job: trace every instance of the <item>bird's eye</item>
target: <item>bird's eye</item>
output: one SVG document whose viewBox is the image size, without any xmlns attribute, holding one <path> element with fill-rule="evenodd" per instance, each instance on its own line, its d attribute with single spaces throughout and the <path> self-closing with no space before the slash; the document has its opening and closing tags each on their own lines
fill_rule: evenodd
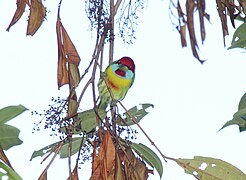
<svg viewBox="0 0 246 180">
<path fill-rule="evenodd" d="M 122 61 L 118 60 L 118 64 L 121 64 L 121 62 Z"/>
</svg>

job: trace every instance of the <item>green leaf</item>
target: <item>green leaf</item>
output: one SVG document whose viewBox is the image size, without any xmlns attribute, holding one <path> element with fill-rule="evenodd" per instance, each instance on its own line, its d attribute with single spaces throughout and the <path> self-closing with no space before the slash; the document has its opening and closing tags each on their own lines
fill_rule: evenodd
<svg viewBox="0 0 246 180">
<path fill-rule="evenodd" d="M 177 159 L 176 161 L 183 169 L 184 167 L 185 172 L 194 176 L 198 179 L 201 180 L 220 180 L 224 179 L 237 180 L 244 180 L 246 179 L 246 175 L 240 170 L 234 166 L 222 160 L 213 158 L 197 156 L 195 156 L 194 159 Z"/>
<path fill-rule="evenodd" d="M 10 125 L 4 124 L 0 124 L 0 144 L 4 150 L 7 150 L 12 147 L 18 145 L 22 144 L 22 141 L 18 138 L 20 131 L 20 130 L 15 127 L 14 127 Z"/>
<path fill-rule="evenodd" d="M 89 132 L 93 130 L 93 129 L 97 127 L 97 123 L 96 118 L 97 117 L 95 112 L 94 109 L 90 109 L 92 110 L 83 111 L 85 112 L 78 113 L 78 118 L 79 116 L 82 131 Z M 99 117 L 102 119 L 104 119 L 106 116 L 106 114 L 105 110 L 99 109 L 98 112 Z"/>
<path fill-rule="evenodd" d="M 232 40 L 231 45 L 228 49 L 239 48 L 244 48 L 245 50 L 246 46 L 246 35 L 245 37 L 246 29 L 246 23 L 244 23 L 240 25 L 236 30 L 233 36 Z"/>
<path fill-rule="evenodd" d="M 140 144 L 132 143 L 130 145 L 140 157 L 144 159 L 151 167 L 156 169 L 159 174 L 160 178 L 162 177 L 163 172 L 163 168 L 162 163 L 158 156 L 149 148 L 143 144 L 139 143 Z"/>
<path fill-rule="evenodd" d="M 134 117 L 135 117 L 137 123 L 139 123 L 142 118 L 148 114 L 147 110 L 146 112 L 145 110 L 150 107 L 155 107 L 151 104 L 147 104 L 147 103 L 145 104 L 141 104 L 142 108 L 140 109 L 136 108 L 138 107 L 136 106 L 128 110 L 129 113 Z M 119 116 L 118 117 L 116 123 L 121 126 L 130 126 L 135 124 L 135 123 L 129 115 L 126 112 L 122 115 L 126 117 L 124 118 L 123 118 Z"/>
<path fill-rule="evenodd" d="M 246 94 L 244 94 L 239 103 L 238 108 L 239 110 L 233 115 L 233 119 L 229 121 L 228 121 L 224 124 L 220 130 L 228 126 L 233 125 L 238 125 L 239 127 L 239 131 L 241 132 L 246 130 L 246 119 L 243 117 L 246 117 Z"/>
<path fill-rule="evenodd" d="M 41 157 L 48 153 L 50 153 L 54 147 L 56 147 L 60 142 L 61 141 L 54 143 L 43 148 L 39 150 L 33 152 L 33 153 L 30 160 L 30 162 L 33 158 L 41 156 Z M 81 142 L 82 138 L 80 137 L 74 137 L 76 138 L 72 138 L 71 143 L 72 141 L 72 145 L 71 156 L 78 152 L 79 150 L 79 149 Z M 60 158 L 67 158 L 68 156 L 68 147 L 69 143 L 67 141 L 62 147 L 59 152 Z"/>
<path fill-rule="evenodd" d="M 0 179 L 3 179 L 4 176 L 7 176 L 9 180 L 22 180 L 22 178 L 12 169 L 0 161 Z"/>
<path fill-rule="evenodd" d="M 240 101 L 238 106 L 238 110 L 245 109 L 246 107 L 246 92 L 242 97 Z"/>
<path fill-rule="evenodd" d="M 28 110 L 28 109 L 21 105 L 17 105 L 19 106 L 10 106 L 0 109 L 0 124 L 3 124 L 7 122 L 20 114 L 27 110 Z"/>
<path fill-rule="evenodd" d="M 233 115 L 233 119 L 229 121 L 226 122 L 220 130 L 228 126 L 233 125 L 238 125 L 239 127 L 239 131 L 241 132 L 245 130 L 246 126 L 246 120 L 242 118 L 246 113 L 246 108 L 244 109 L 242 109 L 237 112 Z"/>
<path fill-rule="evenodd" d="M 74 130 L 74 134 L 79 134 L 83 132 L 87 132 L 87 133 L 91 131 L 95 128 L 97 127 L 97 123 L 96 118 L 97 117 L 95 112 L 94 109 L 90 109 L 79 113 L 78 114 L 79 121 L 75 124 L 75 127 L 79 127 Z M 99 109 L 98 112 L 99 117 L 102 119 L 104 119 L 106 117 L 106 113 L 105 110 Z M 59 130 L 62 132 L 66 132 L 66 129 L 70 129 L 71 127 L 69 126 L 67 127 L 61 127 Z"/>
</svg>

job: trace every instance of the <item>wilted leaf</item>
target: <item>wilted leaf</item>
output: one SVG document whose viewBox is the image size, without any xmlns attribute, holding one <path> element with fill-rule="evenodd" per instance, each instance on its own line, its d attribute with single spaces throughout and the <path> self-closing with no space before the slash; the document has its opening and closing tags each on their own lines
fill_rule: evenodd
<svg viewBox="0 0 246 180">
<path fill-rule="evenodd" d="M 8 166 L 13 169 L 10 162 L 4 152 L 0 144 L 0 160 L 6 164 Z"/>
<path fill-rule="evenodd" d="M 68 98 L 68 110 L 67 114 L 68 118 L 72 118 L 76 116 L 77 114 L 78 105 L 76 93 L 75 89 L 72 89 Z"/>
<path fill-rule="evenodd" d="M 126 176 L 126 179 L 143 180 L 147 179 L 148 177 L 148 173 L 153 173 L 152 170 L 147 169 L 147 168 L 144 162 L 140 160 L 141 159 L 135 157 L 134 153 L 132 152 L 131 148 L 127 147 L 121 154 L 121 159 L 123 160 L 124 164 L 124 168 Z"/>
<path fill-rule="evenodd" d="M 238 125 L 239 127 L 239 131 L 241 132 L 246 130 L 246 119 L 244 117 L 246 114 L 246 94 L 244 94 L 239 103 L 238 110 L 233 116 L 233 119 L 229 121 L 226 122 L 220 130 L 228 126 L 233 125 Z"/>
<path fill-rule="evenodd" d="M 78 53 L 68 34 L 62 24 L 59 15 L 57 18 L 56 29 L 57 33 L 58 49 L 58 70 L 57 74 L 58 84 L 58 88 L 65 84 L 69 84 L 70 85 L 70 89 L 77 86 L 79 82 L 79 71 L 78 67 L 80 62 L 80 58 Z"/>
<path fill-rule="evenodd" d="M 21 105 L 17 105 L 19 106 L 10 106 L 0 109 L 0 124 L 3 124 L 7 122 L 20 114 L 27 110 L 28 110 L 28 109 Z"/>
<path fill-rule="evenodd" d="M 79 180 L 78 173 L 77 168 L 78 170 L 78 168 L 77 164 L 76 164 L 72 172 L 72 174 L 71 179 L 74 180 Z M 69 179 L 70 177 L 66 180 L 71 180 Z"/>
<path fill-rule="evenodd" d="M 46 14 L 46 10 L 42 3 L 42 0 L 31 0 L 30 13 L 28 21 L 27 34 L 33 36 L 39 28 L 41 25 L 44 19 Z"/>
<path fill-rule="evenodd" d="M 224 180 L 228 179 L 233 180 L 244 180 L 246 179 L 246 175 L 240 170 L 234 166 L 226 162 L 219 159 L 217 159 L 206 157 L 195 156 L 194 159 L 177 159 L 176 161 L 183 169 L 184 167 L 185 172 L 194 176 L 198 179 L 201 180 Z"/>
<path fill-rule="evenodd" d="M 142 109 L 138 109 L 137 106 L 134 107 L 128 110 L 129 113 L 133 116 L 134 116 L 138 124 L 142 118 L 148 114 L 147 110 L 146 112 L 145 110 L 150 107 L 155 107 L 151 104 L 140 104 L 142 105 Z M 117 119 L 117 122 L 116 123 L 121 126 L 127 126 L 134 125 L 135 123 L 130 116 L 126 113 L 122 114 L 127 117 L 125 118 L 121 118 L 120 115 Z"/>
<path fill-rule="evenodd" d="M 107 131 L 104 136 L 103 140 L 100 146 L 98 154 L 96 152 L 96 147 L 94 147 L 93 155 L 92 168 L 92 175 L 90 179 L 91 180 L 97 180 L 99 179 L 104 180 L 108 179 L 109 180 L 114 180 L 115 168 L 115 147 L 111 136 L 109 132 Z"/>
<path fill-rule="evenodd" d="M 6 175 L 7 176 L 9 180 L 22 180 L 22 178 L 11 168 L 6 165 L 0 161 L 0 179 L 6 179 Z M 5 178 L 1 178 L 3 177 L 5 176 Z"/>
<path fill-rule="evenodd" d="M 47 180 L 47 173 L 46 168 L 42 173 L 38 179 L 39 180 Z"/>
<path fill-rule="evenodd" d="M 160 178 L 162 177 L 163 172 L 163 168 L 162 163 L 158 156 L 149 148 L 143 144 L 139 143 L 140 144 L 132 143 L 129 145 L 137 152 L 139 156 L 145 160 L 151 167 L 156 169 L 159 174 Z"/>
<path fill-rule="evenodd" d="M 222 24 L 222 29 L 223 35 L 224 47 L 225 45 L 225 36 L 228 35 L 229 35 L 229 33 L 227 23 L 227 15 L 226 15 L 227 13 L 224 5 L 222 1 L 220 0 L 216 0 L 217 8 L 220 19 Z"/>
<path fill-rule="evenodd" d="M 8 32 L 12 26 L 20 19 L 24 12 L 27 4 L 29 4 L 28 0 L 17 0 L 16 5 L 17 3 L 17 8 L 13 17 L 7 29 Z"/>
<path fill-rule="evenodd" d="M 246 29 L 246 23 L 244 23 L 240 25 L 236 30 L 233 36 L 232 40 L 231 45 L 228 49 L 239 48 L 244 48 L 245 50 L 246 46 L 246 35 L 245 37 Z"/>
<path fill-rule="evenodd" d="M 33 153 L 30 160 L 30 162 L 33 158 L 41 156 L 39 157 L 41 157 L 48 153 L 50 153 L 54 147 L 56 147 L 59 143 L 60 145 L 60 141 L 55 143 L 54 143 L 43 148 L 33 152 Z M 73 155 L 79 151 L 80 143 L 81 145 L 81 139 L 83 138 L 79 137 L 74 137 L 76 138 L 72 138 L 71 143 L 72 141 L 72 148 L 71 155 Z M 67 142 L 65 143 L 64 143 L 60 150 L 60 152 L 58 153 L 60 156 L 60 158 L 67 158 L 68 156 L 68 145 L 69 143 Z"/>
<path fill-rule="evenodd" d="M 196 4 L 195 6 L 195 1 L 193 0 L 187 0 L 186 3 L 186 9 L 187 19 L 187 23 L 190 39 L 191 46 L 193 55 L 194 55 L 194 57 L 198 59 L 200 63 L 204 63 L 204 60 L 201 60 L 198 54 L 197 49 L 198 47 L 195 33 L 194 24 L 194 11 Z"/>
<path fill-rule="evenodd" d="M 115 179 L 118 180 L 123 180 L 127 179 L 125 178 L 125 174 L 124 171 L 123 173 L 124 169 L 122 165 L 122 162 L 119 156 L 119 153 L 116 153 L 116 157 L 115 170 Z"/>
<path fill-rule="evenodd" d="M 18 138 L 20 131 L 20 130 L 15 127 L 8 125 L 4 124 L 0 124 L 0 144 L 4 150 L 7 150 L 12 147 L 18 145 L 22 144 L 22 141 Z"/>
</svg>

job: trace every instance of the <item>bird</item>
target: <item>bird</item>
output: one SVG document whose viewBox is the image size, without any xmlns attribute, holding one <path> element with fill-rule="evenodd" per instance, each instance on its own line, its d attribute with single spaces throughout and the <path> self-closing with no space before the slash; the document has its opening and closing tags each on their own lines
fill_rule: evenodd
<svg viewBox="0 0 246 180">
<path fill-rule="evenodd" d="M 125 97 L 128 91 L 131 87 L 134 81 L 135 77 L 135 66 L 134 61 L 129 57 L 125 56 L 119 59 L 120 60 L 115 61 L 108 65 L 104 72 L 102 72 L 99 80 L 98 85 L 100 101 L 98 105 L 98 109 L 101 109 L 106 110 L 108 104 L 114 105 L 119 101 L 123 100 Z M 110 93 L 108 89 L 110 89 L 111 93 Z M 111 95 L 113 96 L 113 101 L 111 96 Z"/>
</svg>

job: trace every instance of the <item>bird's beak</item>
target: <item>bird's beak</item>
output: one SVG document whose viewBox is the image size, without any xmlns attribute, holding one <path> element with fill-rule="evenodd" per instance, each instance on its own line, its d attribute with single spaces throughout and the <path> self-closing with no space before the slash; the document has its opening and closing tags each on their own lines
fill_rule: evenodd
<svg viewBox="0 0 246 180">
<path fill-rule="evenodd" d="M 128 69 L 128 67 L 122 64 L 119 64 L 119 69 L 123 71 L 127 71 Z"/>
</svg>

